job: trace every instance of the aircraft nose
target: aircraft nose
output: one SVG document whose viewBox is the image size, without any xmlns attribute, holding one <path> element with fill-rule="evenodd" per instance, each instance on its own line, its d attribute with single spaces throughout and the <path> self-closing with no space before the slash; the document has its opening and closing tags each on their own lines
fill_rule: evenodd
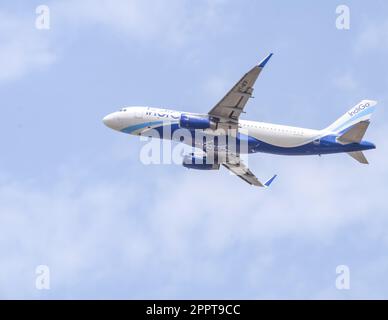
<svg viewBox="0 0 388 320">
<path fill-rule="evenodd" d="M 108 127 L 112 129 L 116 129 L 117 123 L 117 117 L 113 114 L 109 114 L 102 119 L 103 123 Z"/>
</svg>

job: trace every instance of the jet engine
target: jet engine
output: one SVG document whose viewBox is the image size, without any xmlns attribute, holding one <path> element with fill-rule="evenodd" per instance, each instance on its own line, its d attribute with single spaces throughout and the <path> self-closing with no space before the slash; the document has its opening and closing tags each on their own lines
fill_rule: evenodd
<svg viewBox="0 0 388 320">
<path fill-rule="evenodd" d="M 194 129 L 192 130 L 199 129 L 216 129 L 216 124 L 214 121 L 210 120 L 208 116 L 193 115 L 185 114 L 181 114 L 179 124 L 181 128 L 190 129 Z"/>
</svg>

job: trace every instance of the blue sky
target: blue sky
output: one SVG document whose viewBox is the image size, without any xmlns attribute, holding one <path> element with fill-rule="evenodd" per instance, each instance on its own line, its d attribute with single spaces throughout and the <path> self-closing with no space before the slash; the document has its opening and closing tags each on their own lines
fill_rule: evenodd
<svg viewBox="0 0 388 320">
<path fill-rule="evenodd" d="M 51 30 L 35 30 L 35 9 L 41 1 L 3 1 L 0 6 L 0 88 L 2 120 L 0 131 L 0 298 L 247 298 L 309 298 L 387 298 L 388 240 L 386 226 L 388 222 L 386 201 L 388 172 L 386 160 L 388 154 L 385 103 L 387 99 L 388 7 L 386 1 L 311 2 L 202 0 L 198 1 L 73 0 L 65 1 L 52 0 L 44 3 L 50 7 Z M 249 166 L 262 179 L 276 173 L 280 175 L 269 191 L 253 188 L 225 172 L 197 172 L 174 165 L 144 166 L 138 158 L 143 143 L 139 139 L 109 130 L 100 122 L 103 116 L 126 105 L 145 105 L 206 113 L 242 75 L 269 52 L 276 53 L 256 83 L 255 97 L 247 107 L 246 119 L 315 128 L 324 128 L 362 99 L 374 99 L 380 101 L 366 137 L 377 144 L 377 149 L 366 153 L 371 165 L 362 166 L 346 155 L 315 157 L 282 157 L 262 154 L 250 155 Z M 36 290 L 35 285 L 35 267 L 42 264 L 50 267 L 50 290 Z M 350 7 L 350 30 L 337 30 L 335 7 L 344 3 Z M 350 268 L 350 290 L 336 290 L 336 266 L 344 264 Z"/>
</svg>

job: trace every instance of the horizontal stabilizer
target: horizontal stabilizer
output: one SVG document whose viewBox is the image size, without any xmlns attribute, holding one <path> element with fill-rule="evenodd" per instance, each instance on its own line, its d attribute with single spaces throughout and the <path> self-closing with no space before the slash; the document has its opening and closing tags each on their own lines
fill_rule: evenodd
<svg viewBox="0 0 388 320">
<path fill-rule="evenodd" d="M 347 131 L 337 138 L 337 141 L 342 144 L 356 143 L 360 143 L 369 125 L 369 120 L 365 121 L 362 121 L 356 124 L 351 127 Z"/>
<path fill-rule="evenodd" d="M 363 164 L 368 164 L 368 161 L 362 151 L 356 151 L 354 152 L 348 152 L 349 155 L 353 158 L 359 162 Z"/>
</svg>

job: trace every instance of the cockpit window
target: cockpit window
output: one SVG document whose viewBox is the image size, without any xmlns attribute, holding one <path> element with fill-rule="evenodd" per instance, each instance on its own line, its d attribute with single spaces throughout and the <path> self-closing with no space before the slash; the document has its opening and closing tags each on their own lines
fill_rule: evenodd
<svg viewBox="0 0 388 320">
<path fill-rule="evenodd" d="M 128 110 L 125 108 L 123 108 L 118 111 L 122 112 L 126 112 Z"/>
</svg>

